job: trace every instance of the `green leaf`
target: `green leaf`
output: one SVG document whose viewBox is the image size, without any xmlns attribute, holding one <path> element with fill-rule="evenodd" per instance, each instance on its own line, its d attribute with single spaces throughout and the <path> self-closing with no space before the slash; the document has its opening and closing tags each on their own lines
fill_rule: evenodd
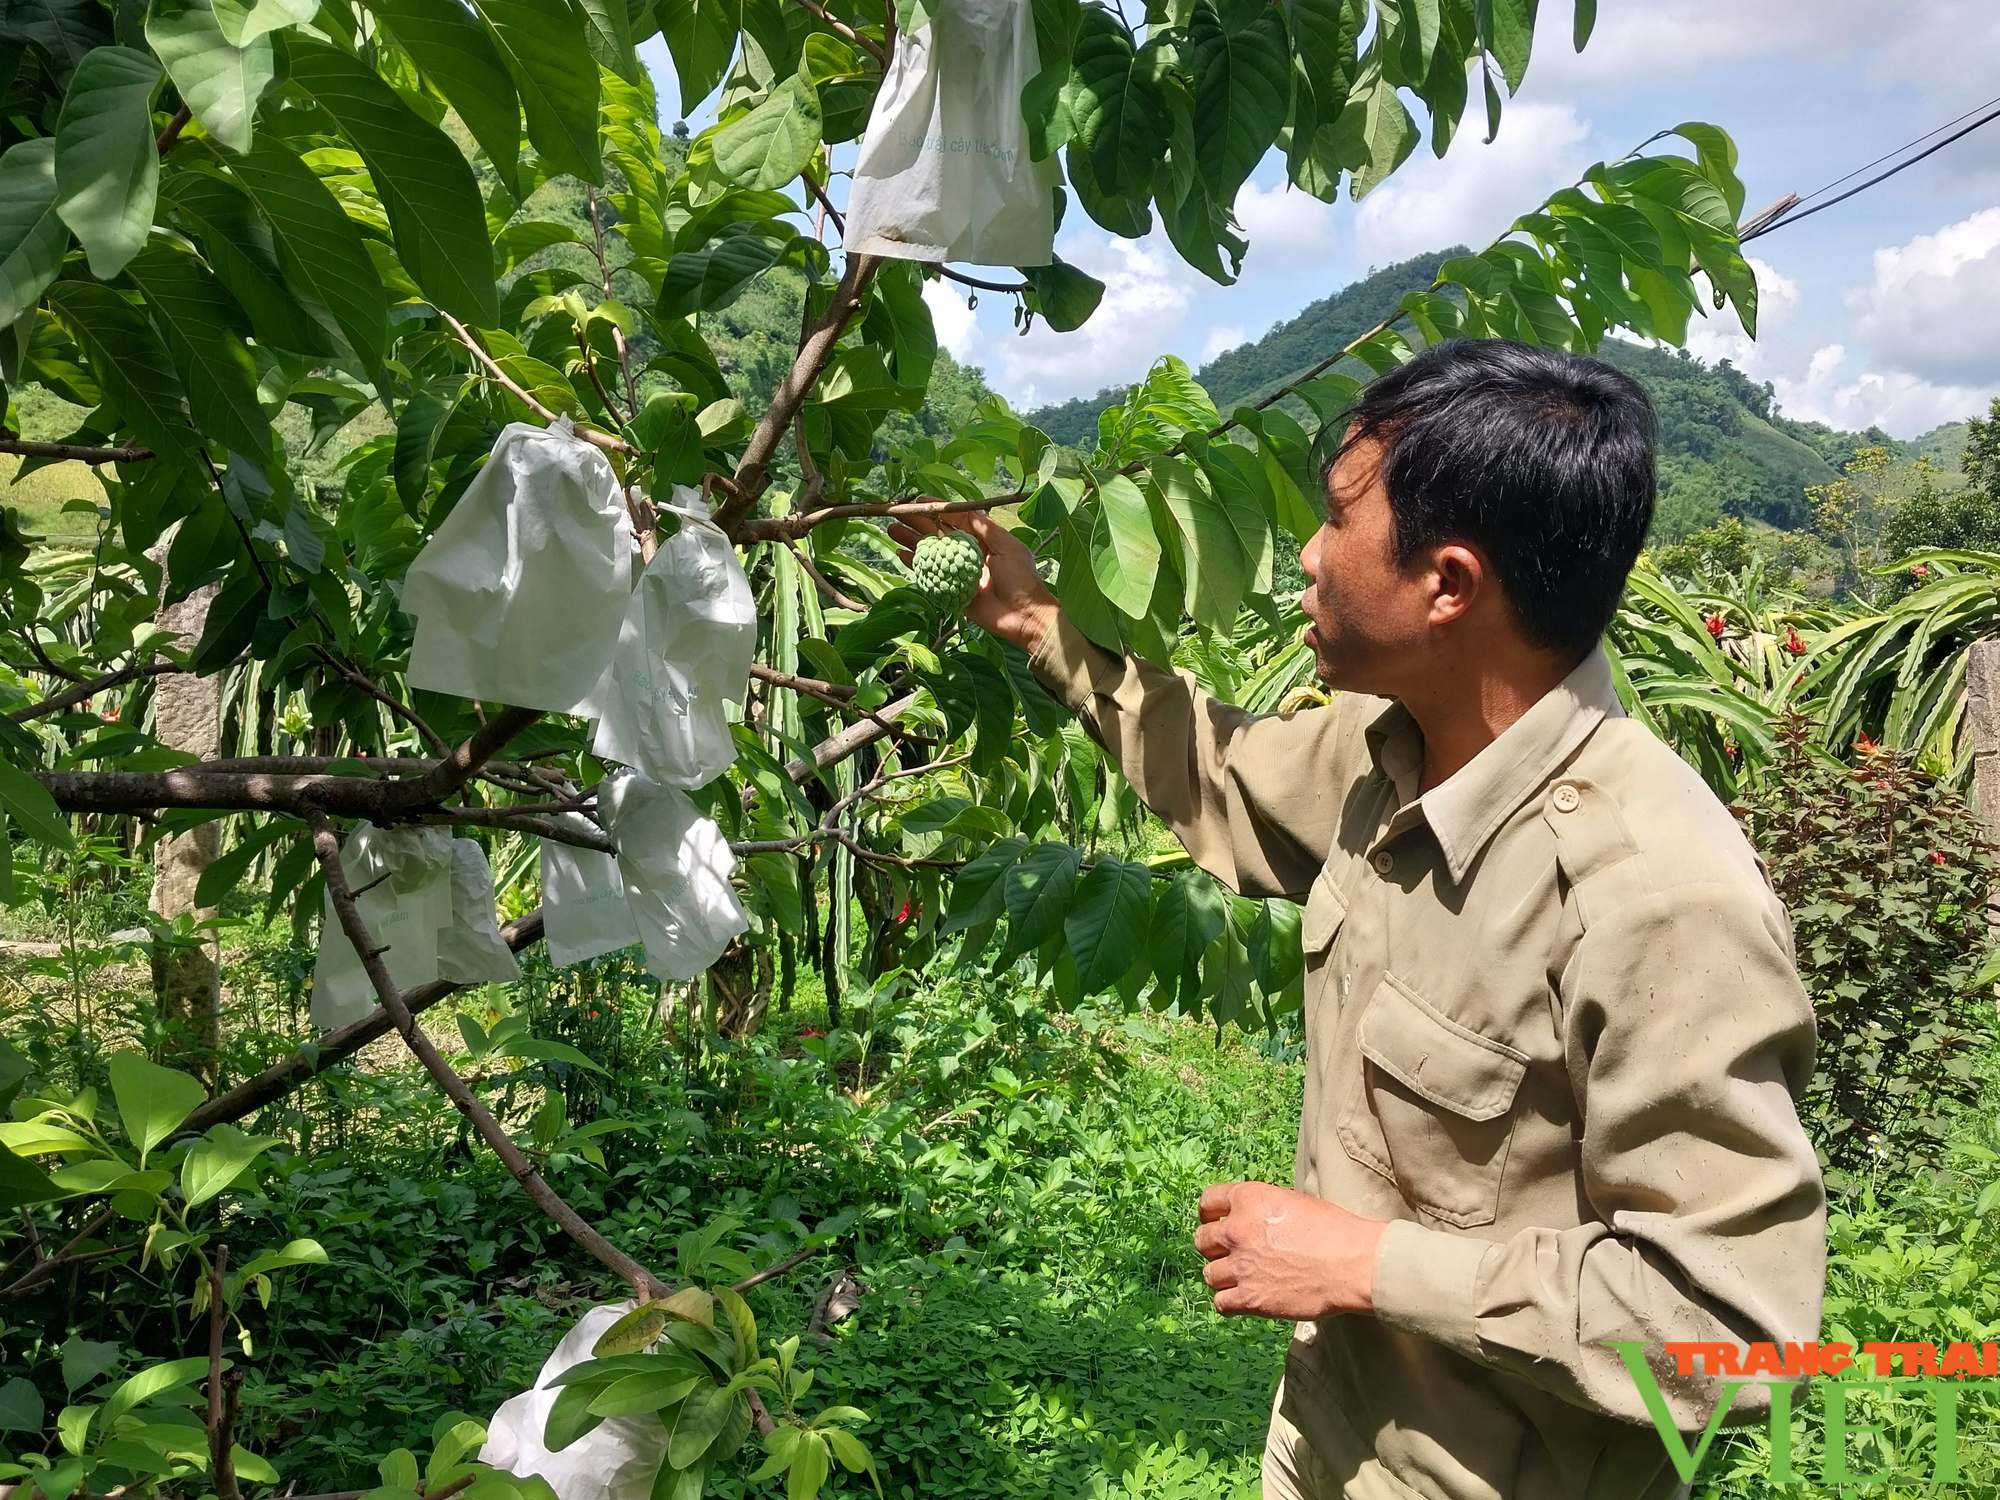
<svg viewBox="0 0 2000 1500">
<path fill-rule="evenodd" d="M 89 356 L 91 368 L 124 429 L 170 464 L 191 461 L 200 441 L 190 426 L 186 397 L 166 349 L 137 307 L 109 287 L 83 281 L 60 281 L 49 289 L 46 299 Z"/>
<path fill-rule="evenodd" d="M 44 1419 L 45 1403 L 33 1382 L 23 1376 L 15 1376 L 0 1387 L 0 1431 L 39 1432 Z M 0 1179 L 0 1193 L 5 1191 L 5 1181 Z"/>
<path fill-rule="evenodd" d="M 1596 16 L 1596 0 L 1575 0 L 1573 26 L 1573 40 L 1574 50 L 1580 53 L 1586 46 L 1594 28 Z"/>
<path fill-rule="evenodd" d="M 1098 478 L 1099 513 L 1092 554 L 1093 573 L 1104 597 L 1126 615 L 1136 619 L 1147 615 L 1162 553 L 1143 492 L 1129 477 L 1115 473 Z"/>
<path fill-rule="evenodd" d="M 605 1069 L 574 1046 L 554 1040 L 525 1037 L 510 1042 L 500 1049 L 502 1055 L 522 1059 L 560 1061 L 602 1074 L 606 1073 Z"/>
<path fill-rule="evenodd" d="M 853 1473 L 871 1472 L 873 1468 L 872 1458 L 861 1440 L 846 1430 L 835 1427 L 820 1427 L 818 1432 L 829 1444 L 834 1455 L 846 1469 Z"/>
<path fill-rule="evenodd" d="M 786 1500 L 815 1500 L 828 1475 L 829 1463 L 824 1436 L 815 1430 L 803 1433 L 795 1449 L 787 1475 Z"/>
<path fill-rule="evenodd" d="M 1403 163 L 1417 144 L 1420 133 L 1393 86 L 1383 77 L 1378 57 L 1371 50 L 1353 92 L 1333 128 L 1335 153 L 1351 173 L 1350 194 L 1357 203 Z"/>
<path fill-rule="evenodd" d="M 1050 328 L 1058 333 L 1072 331 L 1081 326 L 1098 308 L 1105 290 L 1105 284 L 1078 268 L 1055 258 L 1049 265 L 1018 268 L 1031 289 L 1023 296 L 1028 309 L 1041 315 Z"/>
<path fill-rule="evenodd" d="M 1010 924 L 1007 951 L 1009 957 L 1034 950 L 1062 930 L 1071 902 L 1081 856 L 1075 848 L 1059 843 L 1045 843 L 1035 848 L 1005 873 L 1002 882 L 1003 900 Z"/>
<path fill-rule="evenodd" d="M 683 1400 L 703 1384 L 713 1383 L 702 1373 L 691 1374 L 678 1366 L 664 1366 L 660 1370 L 626 1376 L 613 1382 L 596 1395 L 590 1404 L 592 1413 L 608 1418 L 628 1416 L 659 1411 Z"/>
<path fill-rule="evenodd" d="M 775 191 L 801 174 L 819 146 L 822 118 L 817 93 L 810 80 L 801 72 L 780 83 L 761 103 L 740 118 L 721 127 L 714 138 L 714 161 L 722 176 L 737 187 Z"/>
<path fill-rule="evenodd" d="M 1073 63 L 1071 104 L 1077 139 L 1088 154 L 1095 185 L 1104 193 L 1115 195 L 1143 194 L 1150 185 L 1154 166 L 1164 149 L 1169 131 L 1167 113 L 1157 80 L 1141 61 L 1125 24 L 1101 5 L 1095 3 L 1083 5 Z"/>
<path fill-rule="evenodd" d="M 1230 5 L 1226 16 L 1212 0 L 1198 0 L 1191 21 L 1191 60 L 1194 78 L 1193 128 L 1200 172 L 1214 201 L 1227 205 L 1277 137 L 1290 107 L 1291 61 L 1284 22 L 1276 7 Z"/>
<path fill-rule="evenodd" d="M 1069 141 L 1075 129 L 1069 103 L 1072 55 L 1081 18 L 1078 0 L 1034 0 L 1033 11 L 1041 70 L 1023 86 L 1021 98 L 1022 113 L 1028 132 L 1031 158 L 1037 161 L 1045 161 Z"/>
<path fill-rule="evenodd" d="M 0 1210 L 11 1214 L 14 1210 L 34 1203 L 59 1199 L 69 1196 L 68 1191 L 53 1183 L 45 1171 L 4 1146 L 0 1146 Z M 6 1388 L 0 1388 L 0 1404 L 4 1404 Z M 5 1430 L 5 1420 L 0 1418 L 0 1430 Z"/>
<path fill-rule="evenodd" d="M 505 185 L 517 196 L 521 130 L 520 106 L 513 80 L 490 34 L 458 0 L 373 0 L 372 8 L 429 81 L 444 95 L 484 152 Z"/>
<path fill-rule="evenodd" d="M 722 80 L 736 47 L 739 25 L 729 6 L 720 0 L 676 0 L 661 12 L 662 30 L 678 75 L 680 108 L 689 113 L 713 93 Z"/>
<path fill-rule="evenodd" d="M 146 37 L 191 113 L 210 136 L 238 153 L 250 149 L 256 106 L 275 75 L 274 49 L 269 35 L 257 35 L 238 47 L 225 40 L 210 0 L 150 0 L 145 29 Z"/>
<path fill-rule="evenodd" d="M 1216 501 L 1235 538 L 1246 567 L 1246 587 L 1249 594 L 1268 594 L 1272 587 L 1275 548 L 1271 528 L 1276 504 L 1258 456 L 1249 448 L 1227 440 L 1200 444 L 1190 440 L 1190 452 L 1199 448 L 1197 455 Z"/>
<path fill-rule="evenodd" d="M 950 934 L 997 920 L 1004 912 L 1002 879 L 1028 848 L 1028 840 L 1018 837 L 1009 837 L 997 841 L 961 868 L 951 886 L 951 896 L 941 931 Z"/>
<path fill-rule="evenodd" d="M 1153 878 L 1146 866 L 1105 857 L 1086 873 L 1077 888 L 1073 905 L 1062 927 L 1076 966 L 1081 993 L 1094 994 L 1117 983 L 1144 953 Z"/>
<path fill-rule="evenodd" d="M 272 32 L 311 21 L 318 7 L 314 0 L 245 0 L 211 0 L 223 39 L 231 45 L 241 47 Z"/>
<path fill-rule="evenodd" d="M 352 56 L 327 45 L 296 39 L 289 46 L 289 76 L 327 110 L 362 156 L 387 214 L 399 258 L 425 297 L 437 306 L 481 327 L 499 322 L 491 243 L 478 186 L 469 166 L 447 134 L 415 113 L 381 77 Z"/>
<path fill-rule="evenodd" d="M 640 81 L 640 67 L 633 44 L 628 7 L 624 0 L 578 0 L 585 23 L 586 44 L 594 60 L 629 83 L 636 84 Z"/>
<path fill-rule="evenodd" d="M 270 226 L 285 280 L 325 309 L 342 339 L 371 374 L 380 366 L 386 337 L 388 298 L 358 226 L 349 219 L 332 193 L 301 161 L 296 152 L 281 143 L 261 139 L 249 154 L 231 160 L 231 170 Z"/>
<path fill-rule="evenodd" d="M 182 1164 L 181 1187 L 187 1205 L 192 1206 L 206 1201 L 230 1187 L 262 1154 L 280 1144 L 274 1139 L 253 1137 L 230 1123 L 214 1125 L 190 1149 Z"/>
<path fill-rule="evenodd" d="M 118 1421 L 125 1413 L 166 1392 L 207 1375 L 209 1363 L 207 1358 L 198 1356 L 163 1362 L 140 1371 L 112 1389 L 100 1411 L 100 1430 L 113 1431 Z"/>
<path fill-rule="evenodd" d="M 93 49 L 76 68 L 56 123 L 54 168 L 58 191 L 57 212 L 84 247 L 92 274 L 106 280 L 116 277 L 145 241 L 154 217 L 159 171 L 150 104 L 161 78 L 160 65 L 149 55 L 123 46 Z"/>
<path fill-rule="evenodd" d="M 17 143 L 0 156 L 0 330 L 9 327 L 33 306 L 58 275 L 68 244 L 68 232 L 56 210 L 55 141 L 48 137 L 36 137 Z"/>
<path fill-rule="evenodd" d="M 114 1053 L 108 1064 L 112 1090 L 126 1134 L 142 1160 L 153 1148 L 170 1136 L 207 1095 L 199 1079 L 154 1063 L 136 1051 Z"/>
<path fill-rule="evenodd" d="M 1250 577 L 1250 565 L 1228 516 L 1199 469 L 1180 457 L 1159 457 L 1151 461 L 1150 474 L 1179 531 L 1185 557 L 1186 610 L 1197 623 L 1218 631 L 1232 628 Z"/>
<path fill-rule="evenodd" d="M 0 760 L 0 805 L 31 839 L 67 850 L 73 847 L 73 838 L 65 817 L 58 809 L 51 795 L 37 778 L 8 762 Z"/>
<path fill-rule="evenodd" d="M 592 1348 L 593 1359 L 607 1359 L 640 1354 L 658 1341 L 668 1321 L 663 1299 L 649 1299 L 619 1317 L 599 1337 Z M 612 1412 L 601 1412 L 602 1415 L 617 1415 Z"/>
<path fill-rule="evenodd" d="M 194 255 L 166 238 L 155 238 L 131 261 L 127 272 L 142 292 L 187 393 L 196 426 L 223 448 L 252 458 L 267 459 L 272 451 L 272 428 L 258 401 L 258 374 L 254 358 L 236 328 L 246 320 L 233 300 Z"/>
<path fill-rule="evenodd" d="M 772 234 L 769 225 L 751 223 L 729 225 L 706 248 L 674 254 L 662 279 L 655 315 L 661 319 L 677 319 L 698 311 L 713 311 L 728 306 L 754 279 L 784 258 L 797 236 Z"/>
<path fill-rule="evenodd" d="M 177 171 L 163 178 L 160 199 L 172 222 L 197 243 L 208 266 L 247 317 L 258 343 L 307 356 L 331 356 L 340 349 L 339 336 L 330 314 L 286 284 L 273 234 L 247 195 L 235 183 L 204 171 Z"/>
<path fill-rule="evenodd" d="M 705 1453 L 721 1432 L 733 1403 L 740 1398 L 727 1386 L 705 1383 L 688 1396 L 680 1407 L 668 1443 L 668 1463 L 675 1469 L 686 1469 Z"/>
<path fill-rule="evenodd" d="M 588 48 L 582 16 L 567 0 L 480 0 L 475 8 L 487 23 L 500 54 L 512 75 L 526 113 L 527 135 L 538 153 L 552 168 L 595 184 L 603 182 L 597 130 L 600 86 L 596 63 Z"/>
<path fill-rule="evenodd" d="M 231 1274 L 247 1279 L 252 1276 L 267 1274 L 274 1270 L 309 1264 L 326 1264 L 328 1259 L 325 1249 L 316 1241 L 306 1237 L 290 1241 L 280 1249 L 262 1251 Z"/>
<path fill-rule="evenodd" d="M 1199 982 L 1198 966 L 1202 956 L 1225 925 L 1223 899 L 1212 878 L 1199 871 L 1187 870 L 1178 872 L 1155 904 L 1146 947 L 1160 986 L 1155 1008 L 1163 1008 L 1177 997 L 1190 1001 Z"/>
</svg>

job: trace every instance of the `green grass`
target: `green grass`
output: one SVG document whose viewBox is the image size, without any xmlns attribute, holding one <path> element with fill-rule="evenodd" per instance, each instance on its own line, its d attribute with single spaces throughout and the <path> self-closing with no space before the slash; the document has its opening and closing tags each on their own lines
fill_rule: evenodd
<svg viewBox="0 0 2000 1500">
<path fill-rule="evenodd" d="M 15 477 L 22 460 L 0 454 L 0 502 L 21 510 L 26 530 L 56 550 L 87 550 L 96 544 L 100 523 L 95 507 L 106 503 L 104 492 L 91 468 L 79 462 L 66 462 L 37 469 L 21 480 Z M 87 501 L 93 508 L 89 511 L 65 510 L 66 503 L 75 500 Z"/>
</svg>

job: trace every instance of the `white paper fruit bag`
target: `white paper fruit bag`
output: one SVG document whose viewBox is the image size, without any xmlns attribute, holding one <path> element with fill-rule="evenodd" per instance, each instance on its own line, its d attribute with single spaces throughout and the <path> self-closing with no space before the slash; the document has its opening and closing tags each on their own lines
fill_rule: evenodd
<svg viewBox="0 0 2000 1500">
<path fill-rule="evenodd" d="M 592 1308 L 563 1338 L 539 1372 L 534 1388 L 503 1401 L 488 1425 L 488 1437 L 478 1456 L 482 1462 L 521 1478 L 538 1475 L 548 1482 L 559 1500 L 647 1500 L 666 1455 L 668 1432 L 654 1414 L 609 1418 L 560 1452 L 550 1452 L 545 1443 L 546 1422 L 560 1389 L 550 1383 L 564 1371 L 589 1359 L 596 1341 L 635 1304 L 628 1302 Z"/>
<path fill-rule="evenodd" d="M 709 519 L 707 508 L 695 490 L 676 486 L 672 503 L 659 509 L 682 517 L 680 530 L 664 540 L 632 594 L 610 670 L 594 697 L 602 714 L 592 747 L 600 757 L 630 765 L 665 786 L 699 787 L 719 776 L 736 757 L 724 700 L 742 703 L 758 634 L 755 602 L 732 543 Z"/>
<path fill-rule="evenodd" d="M 937 0 L 930 23 L 900 38 L 865 131 L 849 195 L 844 243 L 846 251 L 903 259 L 1020 266 L 1045 265 L 1052 261 L 1054 164 L 1032 162 L 1020 102 L 1022 88 L 1040 69 L 1030 0 Z"/>
<path fill-rule="evenodd" d="M 548 428 L 513 423 L 503 430 L 487 463 L 408 569 L 401 606 L 417 622 L 407 678 L 412 687 L 552 712 L 590 712 L 590 694 L 614 653 L 630 594 L 631 540 L 621 492 L 603 453 L 574 436 L 567 418 Z"/>
<path fill-rule="evenodd" d="M 545 934 L 552 962 L 563 966 L 636 944 L 644 946 L 648 970 L 661 980 L 686 981 L 706 971 L 749 923 L 731 882 L 736 862 L 718 826 L 700 813 L 686 793 L 627 770 L 604 780 L 597 793 L 600 816 L 619 853 L 613 856 L 544 839 L 541 848 Z"/>
<path fill-rule="evenodd" d="M 363 821 L 343 845 L 342 866 L 368 930 L 397 986 L 402 990 L 444 979 L 463 984 L 511 981 L 519 977 L 519 964 L 498 933 L 490 868 L 476 840 L 451 838 L 444 829 L 423 827 L 379 829 Z M 363 1018 L 378 1004 L 375 991 L 327 896 L 323 898 L 322 925 L 309 1014 L 314 1025 L 328 1030 Z"/>
</svg>

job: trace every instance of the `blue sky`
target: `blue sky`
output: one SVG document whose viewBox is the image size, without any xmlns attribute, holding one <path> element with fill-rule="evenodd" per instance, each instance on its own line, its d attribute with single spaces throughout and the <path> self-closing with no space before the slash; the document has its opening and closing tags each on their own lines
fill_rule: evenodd
<svg viewBox="0 0 2000 1500">
<path fill-rule="evenodd" d="M 1280 162 L 1270 160 L 1239 197 L 1238 214 L 1251 244 L 1241 281 L 1225 289 L 1180 263 L 1162 236 L 1120 242 L 1082 220 L 1059 237 L 1058 252 L 1107 281 L 1107 299 L 1091 322 L 1071 334 L 1013 333 L 1010 299 L 988 295 L 972 313 L 957 290 L 931 288 L 939 336 L 1020 408 L 1139 378 L 1155 356 L 1171 351 L 1195 363 L 1267 329 L 1375 266 L 1458 241 L 1481 245 L 1593 161 L 1623 154 L 1654 131 L 1692 118 L 1722 125 L 1737 139 L 1751 209 L 1792 190 L 1805 194 L 2000 93 L 2000 7 L 1991 0 L 1601 0 L 1597 34 L 1582 56 L 1572 54 L 1566 0 L 1544 0 L 1534 59 L 1491 147 L 1472 118 L 1442 162 L 1425 148 L 1362 204 L 1324 205 L 1284 185 Z M 1690 343 L 1705 358 L 1729 357 L 1759 380 L 1771 380 L 1786 414 L 1854 428 L 1876 423 L 1901 438 L 1983 410 L 2000 388 L 2000 121 L 1878 187 L 1752 245 L 1765 308 L 1755 344 L 1724 313 L 1699 326 Z M 674 98 L 671 70 L 657 41 L 648 50 L 668 111 Z"/>
</svg>

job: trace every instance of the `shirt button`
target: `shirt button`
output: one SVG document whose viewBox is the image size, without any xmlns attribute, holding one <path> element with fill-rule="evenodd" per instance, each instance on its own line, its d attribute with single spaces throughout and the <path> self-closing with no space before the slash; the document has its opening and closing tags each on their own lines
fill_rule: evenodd
<svg viewBox="0 0 2000 1500">
<path fill-rule="evenodd" d="M 1374 855 L 1372 859 L 1373 867 L 1379 875 L 1388 876 L 1394 869 L 1394 856 L 1387 851 L 1381 851 Z"/>
<path fill-rule="evenodd" d="M 1552 800 L 1554 806 L 1559 812 L 1568 813 L 1577 810 L 1580 805 L 1581 799 L 1578 789 L 1572 784 L 1564 783 L 1556 786 L 1553 791 Z"/>
</svg>

